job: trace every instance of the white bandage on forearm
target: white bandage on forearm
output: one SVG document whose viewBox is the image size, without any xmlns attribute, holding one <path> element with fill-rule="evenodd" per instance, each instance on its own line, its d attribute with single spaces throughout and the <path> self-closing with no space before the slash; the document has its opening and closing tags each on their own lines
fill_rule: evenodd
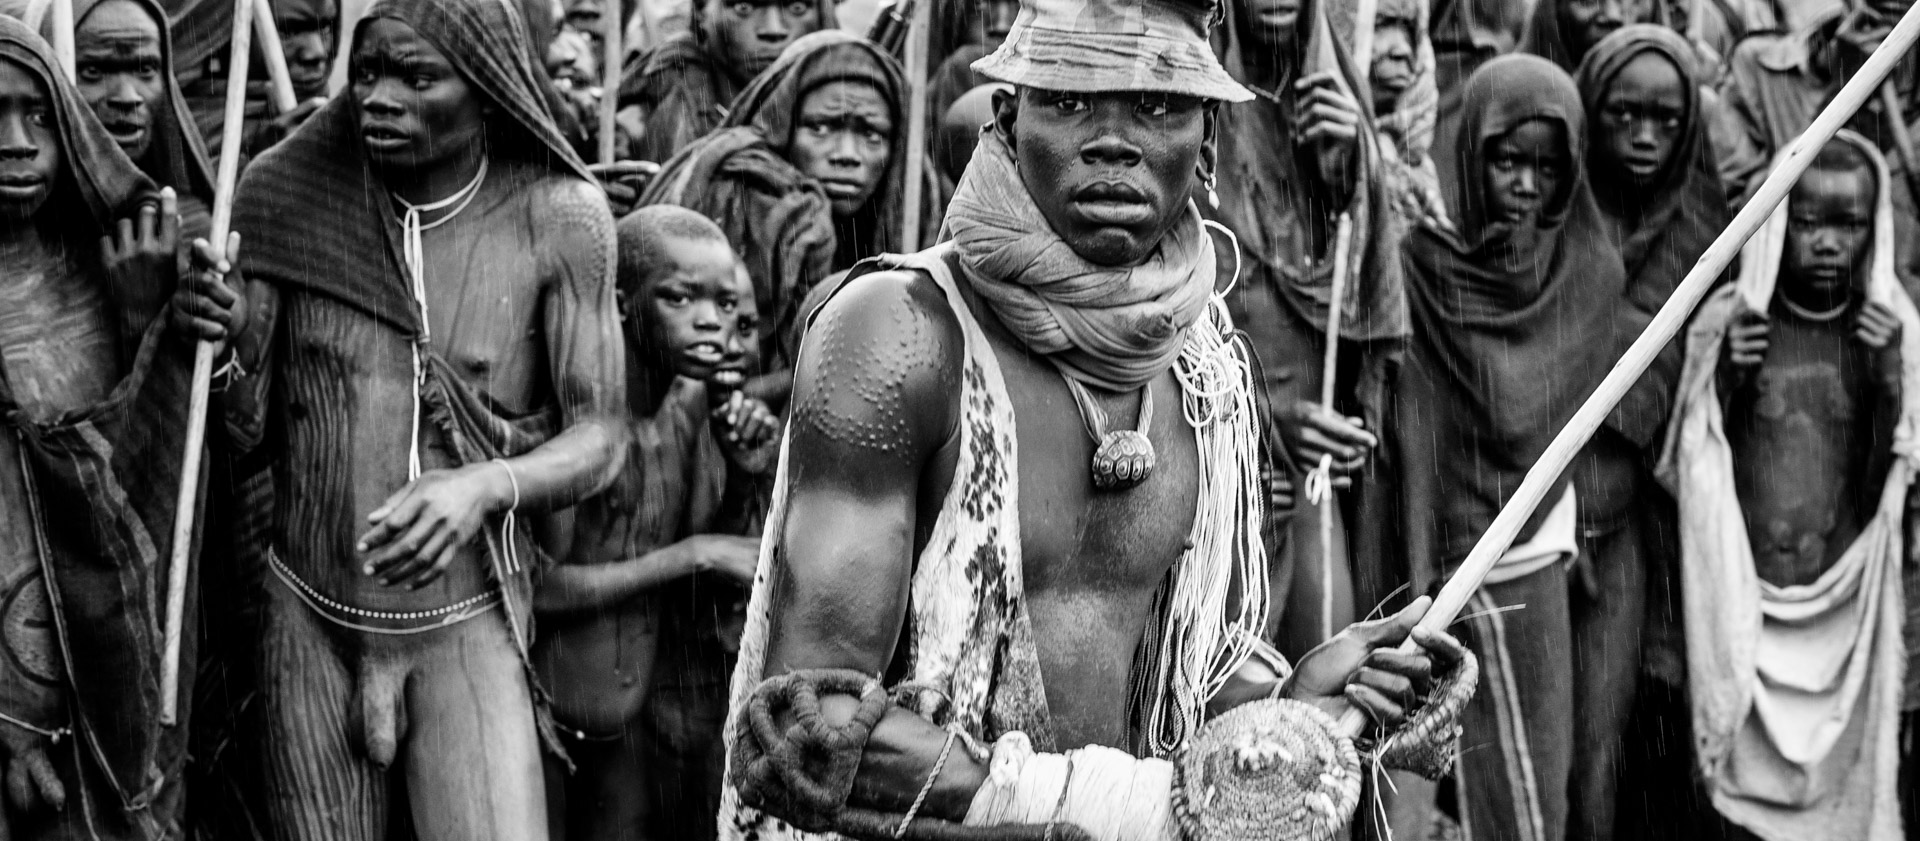
<svg viewBox="0 0 1920 841">
<path fill-rule="evenodd" d="M 1085 829 L 1097 841 L 1177 841 L 1181 837 L 1172 817 L 1173 764 L 1163 759 L 1137 759 L 1119 750 L 1094 745 L 1065 753 L 1035 753 L 1026 734 L 1016 731 L 1004 735 L 994 743 L 990 777 L 975 796 L 963 823 L 969 826 L 1066 823 Z"/>
</svg>

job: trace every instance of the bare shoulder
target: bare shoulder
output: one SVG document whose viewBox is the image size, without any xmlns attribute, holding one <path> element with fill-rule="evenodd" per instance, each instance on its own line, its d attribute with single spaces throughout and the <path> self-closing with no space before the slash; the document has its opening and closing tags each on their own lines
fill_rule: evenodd
<svg viewBox="0 0 1920 841">
<path fill-rule="evenodd" d="M 535 243 L 544 264 L 558 270 L 546 272 L 550 279 L 576 278 L 592 285 L 610 281 L 616 242 L 615 225 L 604 194 L 599 187 L 575 177 L 553 175 L 536 180 L 526 188 L 528 220 L 536 234 Z"/>
<path fill-rule="evenodd" d="M 851 279 L 824 304 L 804 338 L 796 370 L 793 423 L 795 436 L 849 456 L 859 451 L 914 463 L 942 445 L 956 427 L 965 349 L 960 323 L 942 291 L 929 277 L 914 271 L 881 271 Z"/>
</svg>

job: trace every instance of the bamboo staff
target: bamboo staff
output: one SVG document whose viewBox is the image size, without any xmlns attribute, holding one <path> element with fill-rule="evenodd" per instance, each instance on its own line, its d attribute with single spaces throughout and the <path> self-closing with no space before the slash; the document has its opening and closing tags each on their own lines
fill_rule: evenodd
<svg viewBox="0 0 1920 841">
<path fill-rule="evenodd" d="M 253 30 L 255 36 L 259 41 L 269 77 L 272 100 L 276 110 L 283 114 L 290 112 L 298 105 L 297 95 L 292 84 L 282 42 L 278 34 L 270 0 L 256 0 L 253 12 L 254 23 Z"/>
<path fill-rule="evenodd" d="M 72 0 L 52 0 L 49 11 L 53 50 L 62 71 L 70 82 L 77 82 L 76 52 L 75 43 L 75 20 Z"/>
<path fill-rule="evenodd" d="M 1418 624 L 1429 631 L 1439 631 L 1450 625 L 1562 474 L 1627 391 L 1663 349 L 1675 337 L 1703 297 L 1746 242 L 1780 204 L 1820 150 L 1875 91 L 1920 36 L 1920 4 L 1907 11 L 1888 36 L 1806 130 L 1793 143 L 1750 200 L 1708 248 L 1645 329 L 1550 444 Z M 1368 718 L 1352 706 L 1339 719 L 1341 733 L 1356 736 L 1364 732 Z M 1414 650 L 1411 640 L 1401 650 Z"/>
<path fill-rule="evenodd" d="M 214 345 L 204 340 L 196 344 L 188 425 L 172 540 L 164 631 L 161 724 L 171 726 L 177 722 L 181 640 L 191 545 L 198 506 L 199 481 L 208 409 Z M 266 0 L 236 0 L 224 113 L 222 151 L 218 166 L 209 242 L 216 260 L 225 259 L 240 158 L 249 59 L 255 12 Z"/>
<path fill-rule="evenodd" d="M 903 199 L 904 203 L 902 253 L 911 253 L 919 250 L 922 225 L 926 135 L 928 113 L 927 69 L 930 33 L 931 1 L 923 0 L 915 4 L 907 39 L 904 59 L 907 73 L 910 98 L 907 119 L 907 136 Z"/>
<path fill-rule="evenodd" d="M 623 67 L 621 63 L 623 24 L 620 0 L 605 0 L 606 5 L 602 13 L 603 46 L 601 74 L 602 78 L 601 95 L 598 104 L 598 164 L 614 164 L 617 134 L 616 117 L 618 106 L 618 95 Z"/>
</svg>

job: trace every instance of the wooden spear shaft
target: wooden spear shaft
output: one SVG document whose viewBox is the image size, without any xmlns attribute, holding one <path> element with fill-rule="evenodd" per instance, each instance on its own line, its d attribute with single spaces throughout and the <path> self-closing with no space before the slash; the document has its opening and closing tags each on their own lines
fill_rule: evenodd
<svg viewBox="0 0 1920 841">
<path fill-rule="evenodd" d="M 187 431 L 172 539 L 164 630 L 161 723 L 169 727 L 177 723 L 181 643 L 191 547 L 198 508 L 199 482 L 207 420 L 214 345 L 202 340 L 196 346 Z M 218 167 L 209 241 L 216 260 L 225 258 L 240 159 L 248 69 L 254 13 L 265 0 L 236 0 L 224 113 L 222 151 Z"/>
<path fill-rule="evenodd" d="M 1747 241 L 1779 205 L 1819 151 L 1874 92 L 1920 36 L 1920 4 L 1909 9 L 1879 47 L 1805 131 L 1793 143 L 1750 200 L 1709 247 L 1648 325 L 1563 429 L 1554 438 L 1457 571 L 1440 592 L 1418 627 L 1437 632 L 1449 626 L 1540 504 L 1560 476 L 1628 390 L 1683 327 L 1692 312 Z M 1341 733 L 1356 737 L 1366 730 L 1367 716 L 1351 706 L 1339 719 Z M 1414 650 L 1411 640 L 1401 650 Z"/>
<path fill-rule="evenodd" d="M 61 70 L 70 82 L 77 82 L 76 52 L 75 43 L 75 20 L 72 0 L 53 0 L 49 10 L 52 47 Z"/>
<path fill-rule="evenodd" d="M 909 89 L 909 105 L 907 117 L 906 157 L 904 162 L 903 217 L 903 240 L 899 247 L 906 253 L 918 252 L 923 224 L 924 181 L 928 111 L 927 71 L 930 31 L 931 0 L 920 0 L 914 6 L 905 48 L 905 60 Z"/>
<path fill-rule="evenodd" d="M 614 164 L 617 134 L 616 117 L 618 109 L 618 95 L 622 73 L 622 49 L 623 23 L 620 0 L 606 0 L 602 14 L 603 48 L 601 67 L 602 92 L 598 105 L 598 164 Z"/>
<path fill-rule="evenodd" d="M 253 31 L 260 44 L 263 57 L 268 71 L 272 101 L 277 112 L 284 114 L 294 109 L 298 105 L 297 95 L 292 83 L 283 45 L 279 36 L 270 0 L 256 0 L 254 7 Z"/>
</svg>

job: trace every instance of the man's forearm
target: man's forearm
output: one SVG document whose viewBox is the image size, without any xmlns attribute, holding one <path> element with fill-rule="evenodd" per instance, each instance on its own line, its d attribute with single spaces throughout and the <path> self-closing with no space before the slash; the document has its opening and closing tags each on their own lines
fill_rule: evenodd
<svg viewBox="0 0 1920 841">
<path fill-rule="evenodd" d="M 534 610 L 544 614 L 563 614 L 600 610 L 618 606 L 667 583 L 693 574 L 698 568 L 697 561 L 688 544 L 682 541 L 635 558 L 600 564 L 563 564 L 550 569 L 541 579 L 534 596 Z"/>
<path fill-rule="evenodd" d="M 613 422 L 602 418 L 588 418 L 578 422 L 547 442 L 520 456 L 504 459 L 505 470 L 498 465 L 474 465 L 478 467 L 492 467 L 493 486 L 499 510 L 548 511 L 569 507 L 604 490 L 614 477 L 625 454 L 623 439 L 616 435 Z"/>
</svg>

